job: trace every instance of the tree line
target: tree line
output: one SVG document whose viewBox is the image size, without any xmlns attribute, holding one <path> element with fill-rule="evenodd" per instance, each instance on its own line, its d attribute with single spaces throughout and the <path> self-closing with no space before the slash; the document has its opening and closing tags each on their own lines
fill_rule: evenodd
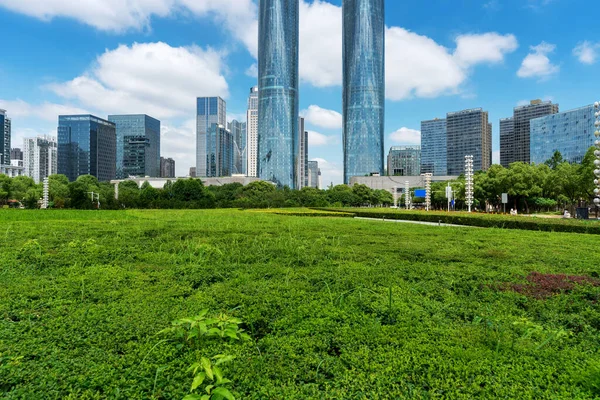
<svg viewBox="0 0 600 400">
<path fill-rule="evenodd" d="M 133 181 L 123 181 L 118 186 L 119 198 L 115 199 L 115 186 L 105 182 L 100 182 L 93 176 L 80 176 L 75 182 L 69 182 L 65 175 L 51 175 L 49 179 L 49 208 L 94 209 L 100 204 L 101 209 L 145 208 L 152 209 L 195 209 L 218 208 L 273 208 L 296 207 L 349 207 L 372 206 L 390 206 L 393 202 L 392 194 L 384 190 L 373 190 L 364 185 L 356 185 L 352 187 L 340 185 L 324 190 L 312 188 L 304 188 L 300 190 L 292 190 L 286 187 L 278 188 L 270 183 L 262 181 L 253 182 L 246 186 L 236 183 L 219 186 L 205 186 L 200 179 L 182 179 L 167 182 L 163 189 L 153 188 L 147 181 L 140 187 Z M 18 202 L 26 208 L 38 208 L 43 192 L 43 184 L 37 184 L 29 177 L 20 177 L 10 178 L 0 174 L 0 205 L 7 207 Z"/>
<path fill-rule="evenodd" d="M 51 175 L 49 179 L 49 192 L 50 208 L 98 209 L 98 199 L 102 209 L 144 208 L 161 209 L 244 208 L 327 207 L 391 206 L 394 202 L 392 194 L 384 190 L 373 190 L 364 185 L 349 186 L 345 185 L 330 186 L 326 191 L 308 187 L 298 190 L 278 188 L 267 182 L 254 182 L 246 186 L 235 183 L 222 186 L 205 186 L 200 179 L 182 179 L 168 182 L 163 189 L 156 189 L 146 182 L 140 188 L 134 181 L 125 181 L 119 184 L 119 200 L 115 199 L 114 185 L 99 181 L 93 176 L 82 176 L 72 183 L 63 175 Z M 475 207 L 481 210 L 500 210 L 502 206 L 502 193 L 509 194 L 509 207 L 528 213 L 535 211 L 554 211 L 561 208 L 570 208 L 591 203 L 594 197 L 594 148 L 588 151 L 581 164 L 566 162 L 558 152 L 544 164 L 512 163 L 508 169 L 494 164 L 489 170 L 476 173 L 474 179 Z M 26 208 L 38 208 L 44 187 L 28 177 L 11 178 L 0 174 L 0 206 L 19 203 Z M 443 209 L 447 208 L 446 189 L 448 182 L 434 182 L 432 186 L 432 208 Z M 449 182 L 455 192 L 456 209 L 465 209 L 465 180 L 463 176 Z M 423 204 L 425 199 L 412 197 L 412 204 Z M 398 203 L 401 207 L 405 204 L 404 196 L 399 196 Z"/>
</svg>

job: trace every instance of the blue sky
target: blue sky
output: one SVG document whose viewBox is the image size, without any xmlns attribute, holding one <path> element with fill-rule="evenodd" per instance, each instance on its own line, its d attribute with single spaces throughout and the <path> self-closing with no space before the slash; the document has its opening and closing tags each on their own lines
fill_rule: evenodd
<svg viewBox="0 0 600 400">
<path fill-rule="evenodd" d="M 56 135 L 57 114 L 90 112 L 102 117 L 115 113 L 146 113 L 162 120 L 162 154 L 176 159 L 178 175 L 185 175 L 195 159 L 194 97 L 219 95 L 226 98 L 229 118 L 244 118 L 249 88 L 256 84 L 255 69 L 257 42 L 256 1 L 241 0 L 0 0 L 0 37 L 4 38 L 0 63 L 0 108 L 6 108 L 13 121 L 13 148 L 21 145 L 23 137 L 49 133 Z M 583 0 L 451 0 L 411 1 L 386 0 L 386 83 L 387 87 L 386 146 L 419 143 L 420 121 L 445 116 L 446 112 L 481 107 L 489 111 L 494 130 L 495 158 L 499 147 L 498 119 L 512 115 L 512 107 L 534 98 L 549 99 L 560 104 L 561 111 L 600 101 L 600 39 L 591 4 Z M 310 132 L 309 158 L 320 160 L 325 184 L 342 182 L 341 110 L 341 1 L 301 0 L 301 109 Z"/>
</svg>

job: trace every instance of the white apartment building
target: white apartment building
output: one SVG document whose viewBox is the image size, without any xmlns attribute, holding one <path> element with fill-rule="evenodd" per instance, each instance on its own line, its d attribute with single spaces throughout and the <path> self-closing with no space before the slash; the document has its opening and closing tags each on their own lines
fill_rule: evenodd
<svg viewBox="0 0 600 400">
<path fill-rule="evenodd" d="M 47 177 L 57 173 L 57 141 L 56 137 L 48 136 L 39 136 L 35 138 L 25 138 L 23 144 L 23 159 L 24 175 L 32 178 L 36 183 L 40 183 Z"/>
<path fill-rule="evenodd" d="M 247 161 L 248 159 L 247 175 L 250 177 L 258 177 L 258 87 L 256 86 L 251 88 L 250 96 L 248 100 L 247 121 L 247 150 L 248 154 Z"/>
</svg>

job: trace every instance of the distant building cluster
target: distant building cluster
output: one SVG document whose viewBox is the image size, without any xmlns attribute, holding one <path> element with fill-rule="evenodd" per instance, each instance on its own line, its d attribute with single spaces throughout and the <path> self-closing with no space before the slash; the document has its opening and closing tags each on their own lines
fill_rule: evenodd
<svg viewBox="0 0 600 400">
<path fill-rule="evenodd" d="M 250 88 L 245 120 L 227 120 L 227 102 L 216 93 L 196 98 L 196 124 L 195 163 L 187 176 L 203 178 L 242 177 L 256 178 L 294 189 L 322 187 L 318 161 L 309 159 L 309 136 L 299 112 L 299 46 L 300 0 L 261 0 L 259 4 L 258 43 L 258 75 L 256 84 Z M 488 112 L 481 108 L 448 112 L 445 117 L 421 121 L 421 146 L 394 146 L 388 151 L 386 168 L 384 149 L 385 107 L 385 0 L 344 0 L 342 8 L 343 28 L 342 53 L 343 57 L 342 120 L 343 180 L 347 184 L 365 177 L 406 177 L 430 174 L 437 176 L 459 176 L 465 172 L 465 156 L 473 156 L 473 170 L 487 171 L 492 163 L 492 127 Z M 11 121 L 4 110 L 0 110 L 0 172 L 11 176 L 26 175 L 39 182 L 53 173 L 65 174 L 71 181 L 89 173 L 102 181 L 136 178 L 175 178 L 175 160 L 161 155 L 161 121 L 146 115 L 110 115 L 105 119 L 90 115 L 62 115 L 58 117 L 57 137 L 41 136 L 25 139 L 21 149 L 11 148 Z M 558 104 L 534 99 L 530 104 L 515 107 L 511 116 L 500 120 L 500 163 L 506 167 L 515 162 L 544 162 L 559 150 L 567 161 L 579 163 L 594 140 L 594 109 L 588 106 L 560 113 Z"/>
<path fill-rule="evenodd" d="M 532 100 L 529 104 L 514 107 L 513 116 L 500 119 L 500 164 L 508 168 L 513 162 L 543 163 L 552 157 L 555 152 L 559 151 L 567 162 L 581 163 L 588 149 L 594 145 L 594 106 L 590 105 L 560 113 L 558 104 L 554 104 L 550 101 Z M 420 173 L 431 173 L 435 176 L 458 176 L 464 173 L 465 155 L 474 155 L 474 171 L 488 170 L 492 163 L 492 128 L 487 111 L 479 108 L 448 113 L 445 119 L 434 119 L 421 122 Z M 399 163 L 401 159 L 399 147 L 392 147 L 388 156 L 388 176 L 398 176 L 402 167 Z"/>
</svg>

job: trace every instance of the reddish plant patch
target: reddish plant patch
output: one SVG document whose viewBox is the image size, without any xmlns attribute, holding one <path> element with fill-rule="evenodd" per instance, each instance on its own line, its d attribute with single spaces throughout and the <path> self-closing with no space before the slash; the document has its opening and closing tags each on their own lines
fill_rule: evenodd
<svg viewBox="0 0 600 400">
<path fill-rule="evenodd" d="M 521 294 L 539 299 L 547 298 L 561 293 L 570 292 L 575 289 L 576 286 L 589 285 L 596 287 L 600 287 L 600 280 L 588 276 L 584 276 L 557 274 L 544 274 L 537 272 L 532 272 L 526 277 L 527 283 L 519 284 L 506 284 L 501 286 L 501 290 L 511 290 Z"/>
</svg>

